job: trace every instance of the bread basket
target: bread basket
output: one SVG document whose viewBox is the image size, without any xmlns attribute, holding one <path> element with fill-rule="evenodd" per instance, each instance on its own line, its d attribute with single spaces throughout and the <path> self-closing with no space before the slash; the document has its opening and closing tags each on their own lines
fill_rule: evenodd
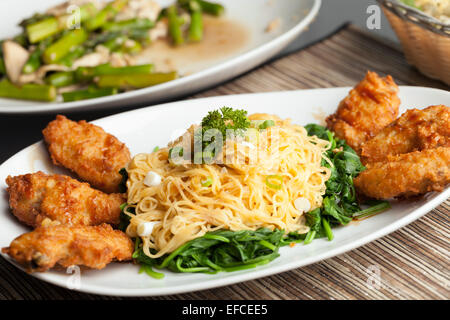
<svg viewBox="0 0 450 320">
<path fill-rule="evenodd" d="M 450 25 L 443 23 L 436 19 L 425 14 L 419 10 L 406 5 L 398 0 L 378 0 L 381 4 L 384 12 L 401 43 L 407 60 L 410 64 L 415 66 L 419 71 L 431 78 L 440 80 L 450 86 Z"/>
</svg>

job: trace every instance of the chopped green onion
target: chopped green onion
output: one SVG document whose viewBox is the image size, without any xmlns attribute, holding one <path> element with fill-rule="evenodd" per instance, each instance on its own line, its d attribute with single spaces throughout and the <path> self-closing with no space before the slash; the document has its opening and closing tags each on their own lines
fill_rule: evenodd
<svg viewBox="0 0 450 320">
<path fill-rule="evenodd" d="M 157 146 L 153 149 L 152 153 L 153 151 L 153 153 L 158 151 L 159 150 L 159 146 Z"/>
<path fill-rule="evenodd" d="M 179 156 L 183 156 L 183 148 L 178 146 L 177 147 L 171 148 L 169 151 L 169 157 L 172 158 L 174 154 L 178 155 Z"/>
<path fill-rule="evenodd" d="M 273 120 L 266 120 L 261 124 L 259 125 L 259 129 L 267 129 L 269 127 L 275 126 L 275 121 Z"/>
<path fill-rule="evenodd" d="M 206 180 L 202 181 L 201 180 L 201 184 L 203 187 L 207 187 L 211 186 L 213 181 L 211 177 L 208 177 Z"/>
<path fill-rule="evenodd" d="M 278 190 L 282 188 L 283 182 L 283 177 L 279 175 L 269 175 L 266 177 L 266 181 L 265 181 L 267 186 L 273 189 L 277 189 Z M 279 182 L 279 184 L 274 184 L 269 181 L 271 180 L 278 180 Z"/>
<path fill-rule="evenodd" d="M 123 211 L 128 204 L 129 203 L 125 202 L 120 205 L 120 210 Z"/>
<path fill-rule="evenodd" d="M 182 158 L 183 156 L 184 151 L 182 147 L 178 146 L 177 146 L 170 149 L 169 150 L 169 162 L 176 164 L 177 163 L 172 160 L 180 160 L 181 156 Z"/>
</svg>

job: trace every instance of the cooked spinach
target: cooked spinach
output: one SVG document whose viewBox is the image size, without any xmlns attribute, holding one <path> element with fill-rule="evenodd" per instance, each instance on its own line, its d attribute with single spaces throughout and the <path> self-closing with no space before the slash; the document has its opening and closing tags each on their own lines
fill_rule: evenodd
<svg viewBox="0 0 450 320">
<path fill-rule="evenodd" d="M 331 228 L 349 223 L 353 217 L 359 214 L 366 215 L 385 210 L 389 206 L 384 202 L 371 203 L 372 207 L 362 211 L 357 201 L 353 180 L 357 175 L 365 169 L 356 153 L 342 140 L 335 137 L 333 133 L 321 126 L 314 124 L 305 126 L 310 136 L 315 135 L 320 138 L 331 142 L 331 146 L 326 155 L 333 165 L 323 159 L 322 165 L 331 169 L 331 177 L 326 183 L 327 188 L 323 201 L 323 206 L 307 213 L 306 220 L 310 230 L 307 234 L 300 234 L 293 232 L 286 234 L 284 230 L 263 228 L 254 231 L 246 230 L 238 231 L 220 230 L 207 233 L 203 236 L 189 241 L 171 253 L 156 259 L 149 258 L 144 252 L 139 238 L 136 239 L 136 245 L 133 257 L 136 262 L 142 265 L 141 271 L 156 278 L 162 278 L 162 274 L 154 271 L 153 268 L 161 269 L 167 268 L 175 272 L 192 272 L 215 273 L 221 271 L 233 271 L 251 268 L 268 263 L 279 256 L 279 248 L 286 245 L 297 242 L 310 243 L 314 238 L 326 237 L 330 240 L 334 239 Z M 222 122 L 221 115 L 210 114 L 211 118 L 216 118 Z M 129 216 L 120 218 L 126 226 Z M 151 253 L 157 253 L 152 249 Z"/>
<path fill-rule="evenodd" d="M 322 165 L 331 169 L 331 176 L 326 183 L 326 191 L 323 201 L 323 206 L 312 211 L 306 214 L 307 222 L 310 227 L 310 231 L 306 239 L 312 238 L 327 237 L 331 240 L 333 238 L 330 227 L 334 227 L 348 224 L 354 217 L 363 212 L 358 204 L 353 179 L 366 169 L 360 160 L 358 155 L 352 148 L 348 146 L 345 140 L 339 139 L 333 133 L 322 126 L 315 124 L 310 124 L 305 127 L 310 136 L 314 135 L 320 138 L 331 142 L 331 148 L 327 151 L 326 155 L 333 165 L 331 165 L 326 160 L 322 160 Z M 386 210 L 389 206 L 389 203 L 385 201 L 379 201 L 370 203 L 372 210 L 368 211 L 373 214 Z"/>
<path fill-rule="evenodd" d="M 286 245 L 292 242 L 298 242 L 304 239 L 303 235 L 293 234 L 285 235 L 285 231 L 277 229 L 273 231 L 265 227 L 255 231 L 247 230 L 237 231 L 221 230 L 210 232 L 199 238 L 194 239 L 186 243 L 170 254 L 156 259 L 149 258 L 143 251 L 142 247 L 138 247 L 132 257 L 139 263 L 147 266 L 146 273 L 149 268 L 155 267 L 159 269 L 167 268 L 175 272 L 192 272 L 215 273 L 222 271 L 228 272 L 253 268 L 260 265 L 266 264 L 279 256 L 278 249 L 282 246 Z"/>
</svg>

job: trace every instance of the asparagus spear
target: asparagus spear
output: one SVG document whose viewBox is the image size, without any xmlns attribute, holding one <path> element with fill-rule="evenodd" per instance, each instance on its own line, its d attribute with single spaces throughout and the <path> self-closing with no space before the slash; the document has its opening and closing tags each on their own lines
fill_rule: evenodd
<svg viewBox="0 0 450 320">
<path fill-rule="evenodd" d="M 54 63 L 56 62 L 65 56 L 75 48 L 84 42 L 87 38 L 87 32 L 83 29 L 75 29 L 77 30 L 72 30 L 58 40 L 47 48 L 45 50 L 42 57 L 44 62 L 48 64 Z"/>
<path fill-rule="evenodd" d="M 130 66 L 120 67 L 113 67 L 109 65 L 105 64 L 107 65 L 103 65 L 96 68 L 97 72 L 96 76 L 97 75 L 121 75 L 125 74 L 129 75 L 138 74 L 148 74 L 152 72 L 155 65 L 151 64 L 147 64 Z"/>
<path fill-rule="evenodd" d="M 134 18 L 132 19 L 116 22 L 108 22 L 103 25 L 102 30 L 107 31 L 113 32 L 134 29 L 149 29 L 154 27 L 154 22 L 149 19 L 145 18 L 142 19 L 138 18 Z"/>
<path fill-rule="evenodd" d="M 85 22 L 85 26 L 88 31 L 96 30 L 104 25 L 107 21 L 111 19 L 127 4 L 128 0 L 115 0 L 110 3 L 104 8 L 96 15 Z"/>
<path fill-rule="evenodd" d="M 22 70 L 23 73 L 27 74 L 31 73 L 35 71 L 40 67 L 41 63 L 40 57 L 41 57 L 42 52 L 40 48 L 38 46 L 30 55 L 30 56 L 28 60 L 25 64 Z"/>
<path fill-rule="evenodd" d="M 177 77 L 177 72 L 170 72 L 168 73 L 162 73 L 142 74 L 106 75 L 102 75 L 98 77 L 97 82 L 98 87 L 117 87 L 121 89 L 136 88 L 142 88 L 155 85 L 176 79 Z"/>
<path fill-rule="evenodd" d="M 175 5 L 171 5 L 173 6 L 169 6 L 166 10 L 166 13 L 168 18 L 169 26 L 169 34 L 171 37 L 174 44 L 177 45 L 184 43 L 184 40 L 181 28 L 181 24 L 180 19 L 177 12 L 177 8 Z"/>
<path fill-rule="evenodd" d="M 108 64 L 105 64 L 94 67 L 79 67 L 75 72 L 76 79 L 80 82 L 88 81 L 92 80 L 95 76 L 110 75 L 128 75 L 145 74 L 149 74 L 153 71 L 154 65 L 150 64 L 138 65 L 134 66 L 118 67 L 113 67 Z"/>
<path fill-rule="evenodd" d="M 72 19 L 72 14 L 67 14 L 58 17 L 50 16 L 34 22 L 25 24 L 26 33 L 31 44 L 32 43 L 36 43 L 50 36 L 60 32 L 65 29 L 71 27 L 70 19 Z M 88 3 L 80 7 L 80 23 L 85 21 L 96 14 L 97 10 L 95 6 L 91 3 Z M 31 22 L 35 20 L 30 19 Z"/>
<path fill-rule="evenodd" d="M 134 40 L 138 41 L 143 44 L 147 44 L 151 42 L 150 37 L 148 30 L 144 29 L 131 29 L 123 32 L 126 35 L 130 38 Z"/>
<path fill-rule="evenodd" d="M 33 72 L 37 70 L 41 65 L 41 57 L 46 47 L 47 48 L 53 41 L 53 37 L 48 37 L 40 42 L 39 44 L 31 54 L 28 60 L 24 66 L 22 70 L 23 73 L 28 74 Z"/>
<path fill-rule="evenodd" d="M 3 44 L 4 40 L 0 40 L 0 76 L 6 74 L 6 68 L 4 63 L 3 52 Z"/>
<path fill-rule="evenodd" d="M 47 84 L 52 85 L 58 88 L 59 87 L 63 87 L 71 85 L 75 83 L 76 83 L 75 72 L 71 71 L 68 71 L 64 72 L 56 72 L 50 75 L 45 79 Z"/>
<path fill-rule="evenodd" d="M 220 4 L 202 0 L 196 0 L 199 4 L 201 7 L 202 11 L 208 14 L 216 16 L 219 16 L 223 14 L 225 10 L 223 6 Z"/>
<path fill-rule="evenodd" d="M 88 99 L 117 94 L 118 92 L 117 88 L 87 88 L 89 89 L 67 92 L 62 94 L 64 102 L 68 102 Z"/>
<path fill-rule="evenodd" d="M 225 10 L 223 6 L 220 4 L 208 1 L 202 0 L 178 0 L 178 4 L 182 7 L 187 8 L 190 6 L 190 2 L 195 1 L 193 2 L 197 2 L 201 9 L 204 13 L 216 16 L 219 16 L 223 14 Z"/>
<path fill-rule="evenodd" d="M 18 25 L 24 28 L 29 25 L 45 19 L 53 16 L 48 14 L 35 13 L 34 15 L 21 21 Z"/>
<path fill-rule="evenodd" d="M 65 56 L 57 62 L 59 63 L 57 64 L 61 64 L 66 66 L 71 67 L 74 61 L 79 58 L 85 54 L 87 50 L 86 49 L 84 46 L 79 46 L 77 47 L 76 47 Z"/>
<path fill-rule="evenodd" d="M 98 13 L 98 11 L 96 7 L 93 3 L 88 3 L 86 4 L 81 6 L 80 9 L 80 22 L 84 22 L 93 17 Z"/>
<path fill-rule="evenodd" d="M 3 44 L 4 40 L 0 40 L 0 76 L 4 74 L 6 74 L 6 70 L 4 62 L 3 53 Z"/>
<path fill-rule="evenodd" d="M 6 70 L 3 57 L 1 55 L 0 57 L 0 75 L 6 74 Z"/>
<path fill-rule="evenodd" d="M 61 31 L 60 25 L 56 17 L 49 17 L 26 26 L 26 32 L 30 43 L 36 43 L 44 39 Z"/>
<path fill-rule="evenodd" d="M 189 6 L 191 13 L 191 20 L 189 28 L 188 37 L 190 41 L 195 42 L 201 41 L 203 37 L 203 19 L 201 7 L 196 1 L 190 1 Z"/>
<path fill-rule="evenodd" d="M 33 100 L 44 101 L 53 101 L 56 97 L 56 89 L 54 86 L 50 85 L 30 84 L 26 84 L 20 87 L 14 85 L 10 83 L 7 79 L 3 79 L 0 83 L 0 97 L 19 99 Z"/>
<path fill-rule="evenodd" d="M 127 37 L 122 35 L 108 40 L 103 43 L 103 47 L 104 46 L 109 49 L 109 51 L 113 52 L 115 51 L 122 46 L 127 39 Z"/>
<path fill-rule="evenodd" d="M 79 13 L 80 23 L 84 22 L 93 17 L 98 13 L 98 11 L 96 7 L 93 3 L 87 3 L 79 7 Z M 60 25 L 61 30 L 64 29 L 74 29 L 75 25 L 74 22 L 77 22 L 72 20 L 74 16 L 70 13 L 57 17 Z"/>
</svg>

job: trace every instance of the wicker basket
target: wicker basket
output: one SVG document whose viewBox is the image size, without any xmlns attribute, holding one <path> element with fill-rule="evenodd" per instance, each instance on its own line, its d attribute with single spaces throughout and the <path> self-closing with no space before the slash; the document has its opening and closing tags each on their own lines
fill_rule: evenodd
<svg viewBox="0 0 450 320">
<path fill-rule="evenodd" d="M 402 45 L 407 61 L 419 69 L 424 74 L 431 78 L 438 79 L 450 86 L 450 26 L 442 23 L 438 20 L 422 13 L 421 11 L 405 5 L 397 0 L 378 0 L 382 5 L 383 10 L 399 39 Z"/>
</svg>

